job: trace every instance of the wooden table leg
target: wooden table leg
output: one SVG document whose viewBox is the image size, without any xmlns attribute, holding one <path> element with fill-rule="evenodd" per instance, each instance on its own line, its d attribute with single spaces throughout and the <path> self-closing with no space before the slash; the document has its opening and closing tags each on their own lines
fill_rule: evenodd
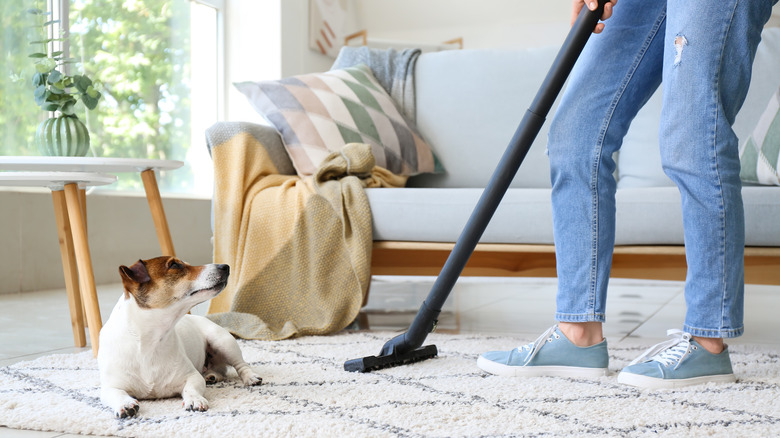
<svg viewBox="0 0 780 438">
<path fill-rule="evenodd" d="M 81 296 L 85 306 L 90 338 L 93 354 L 97 356 L 99 345 L 99 333 L 102 327 L 102 323 L 96 289 L 84 218 L 82 213 L 78 184 L 72 183 L 64 186 L 68 215 L 70 221 L 81 288 Z"/>
<path fill-rule="evenodd" d="M 88 232 L 87 216 L 86 197 L 86 190 L 84 189 L 79 189 L 79 196 L 82 215 L 84 219 L 84 224 L 85 232 Z"/>
<path fill-rule="evenodd" d="M 175 256 L 174 248 L 170 234 L 157 183 L 155 173 L 153 169 L 148 169 L 140 173 L 145 189 L 147 198 L 162 252 L 162 255 L 171 256 Z"/>
<path fill-rule="evenodd" d="M 63 190 L 54 190 L 52 194 L 63 269 L 71 317 L 71 321 L 74 339 L 74 343 L 76 347 L 84 347 L 86 343 L 83 308 L 78 281 L 78 275 L 70 224 L 68 216 L 65 196 Z"/>
<path fill-rule="evenodd" d="M 86 204 L 86 189 L 81 189 L 80 187 L 79 192 L 79 196 L 82 215 L 84 219 L 84 226 L 85 234 L 88 235 L 87 209 Z M 86 315 L 86 310 L 84 307 L 84 303 L 82 299 L 82 313 Z M 84 321 L 84 326 L 88 327 L 87 321 Z"/>
</svg>

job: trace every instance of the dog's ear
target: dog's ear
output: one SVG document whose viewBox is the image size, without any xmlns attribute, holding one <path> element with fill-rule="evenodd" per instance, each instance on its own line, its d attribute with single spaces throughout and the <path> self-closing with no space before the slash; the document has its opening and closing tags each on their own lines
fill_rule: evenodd
<svg viewBox="0 0 780 438">
<path fill-rule="evenodd" d="M 120 268 L 120 273 L 123 277 L 127 277 L 128 279 L 137 283 L 142 284 L 147 282 L 151 280 L 145 265 L 142 260 L 138 260 L 135 264 L 130 267 L 122 266 Z"/>
<path fill-rule="evenodd" d="M 119 272 L 125 287 L 125 292 L 126 298 L 130 290 L 135 290 L 140 285 L 150 281 L 151 279 L 145 265 L 142 260 L 140 260 L 130 267 L 122 266 L 119 267 Z"/>
</svg>

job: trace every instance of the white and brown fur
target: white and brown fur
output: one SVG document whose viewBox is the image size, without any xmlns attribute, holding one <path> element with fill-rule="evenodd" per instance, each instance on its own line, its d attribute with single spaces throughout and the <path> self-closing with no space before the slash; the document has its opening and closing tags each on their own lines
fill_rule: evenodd
<svg viewBox="0 0 780 438">
<path fill-rule="evenodd" d="M 112 409 L 118 418 L 135 416 L 139 409 L 138 399 L 156 399 L 181 395 L 185 410 L 206 411 L 209 403 L 204 396 L 207 381 L 212 383 L 224 380 L 228 365 L 234 367 L 245 385 L 258 385 L 263 381 L 244 361 L 237 342 L 229 332 L 206 318 L 188 314 L 192 307 L 218 295 L 226 286 L 229 274 L 229 265 L 212 264 L 200 266 L 192 266 L 174 257 L 160 257 L 148 260 L 141 260 L 129 267 L 121 266 L 119 270 L 125 290 L 100 333 L 98 359 L 101 382 L 101 400 Z"/>
</svg>

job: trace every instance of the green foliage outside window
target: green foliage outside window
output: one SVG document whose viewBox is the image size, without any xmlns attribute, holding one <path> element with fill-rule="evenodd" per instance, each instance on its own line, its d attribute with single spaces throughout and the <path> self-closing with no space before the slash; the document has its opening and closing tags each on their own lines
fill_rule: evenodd
<svg viewBox="0 0 780 438">
<path fill-rule="evenodd" d="M 190 143 L 190 0 L 72 0 L 70 4 L 70 57 L 79 61 L 71 66 L 71 74 L 84 73 L 102 85 L 102 98 L 96 111 L 87 111 L 80 102 L 75 111 L 89 128 L 92 141 L 92 154 L 96 156 L 185 160 Z M 28 42 L 42 39 L 29 33 L 36 31 L 27 12 L 31 5 L 24 0 L 0 1 L 0 75 L 6 76 L 0 82 L 0 138 L 3 155 L 33 155 L 37 153 L 32 140 L 37 123 L 48 115 L 35 105 L 31 80 L 34 71 L 28 55 L 34 51 Z M 172 191 L 187 191 L 192 183 L 191 169 L 186 164 L 183 168 L 160 175 L 160 185 Z M 114 188 L 131 189 L 142 187 L 139 179 L 122 176 Z M 7 79 L 15 75 L 22 76 L 23 80 L 15 82 Z"/>
<path fill-rule="evenodd" d="M 46 118 L 46 114 L 42 112 L 36 103 L 33 94 L 32 77 L 35 71 L 33 64 L 28 55 L 33 52 L 29 42 L 39 40 L 39 29 L 33 27 L 33 19 L 26 11 L 32 6 L 18 0 L 0 2 L 0 149 L 3 155 L 33 155 L 38 152 L 32 141 L 37 124 Z"/>
</svg>

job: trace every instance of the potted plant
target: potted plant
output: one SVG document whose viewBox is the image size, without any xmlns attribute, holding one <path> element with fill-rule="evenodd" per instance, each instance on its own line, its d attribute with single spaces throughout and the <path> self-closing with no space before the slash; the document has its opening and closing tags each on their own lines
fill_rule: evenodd
<svg viewBox="0 0 780 438">
<path fill-rule="evenodd" d="M 50 52 L 49 45 L 55 41 L 64 41 L 65 38 L 44 38 L 46 39 L 30 42 L 34 46 L 40 46 L 42 50 L 31 53 L 29 57 L 35 60 L 35 72 L 32 79 L 35 102 L 45 111 L 52 112 L 56 114 L 40 123 L 35 134 L 35 142 L 40 153 L 44 155 L 69 156 L 85 156 L 89 150 L 90 142 L 88 130 L 75 113 L 76 104 L 80 100 L 88 110 L 95 109 L 101 96 L 90 78 L 85 75 L 71 75 L 63 73 L 66 64 L 73 64 L 75 60 L 65 58 L 62 51 Z M 49 36 L 49 27 L 58 22 L 46 19 L 51 14 L 36 7 L 27 11 L 37 20 L 36 26 L 41 28 L 45 36 Z"/>
</svg>

